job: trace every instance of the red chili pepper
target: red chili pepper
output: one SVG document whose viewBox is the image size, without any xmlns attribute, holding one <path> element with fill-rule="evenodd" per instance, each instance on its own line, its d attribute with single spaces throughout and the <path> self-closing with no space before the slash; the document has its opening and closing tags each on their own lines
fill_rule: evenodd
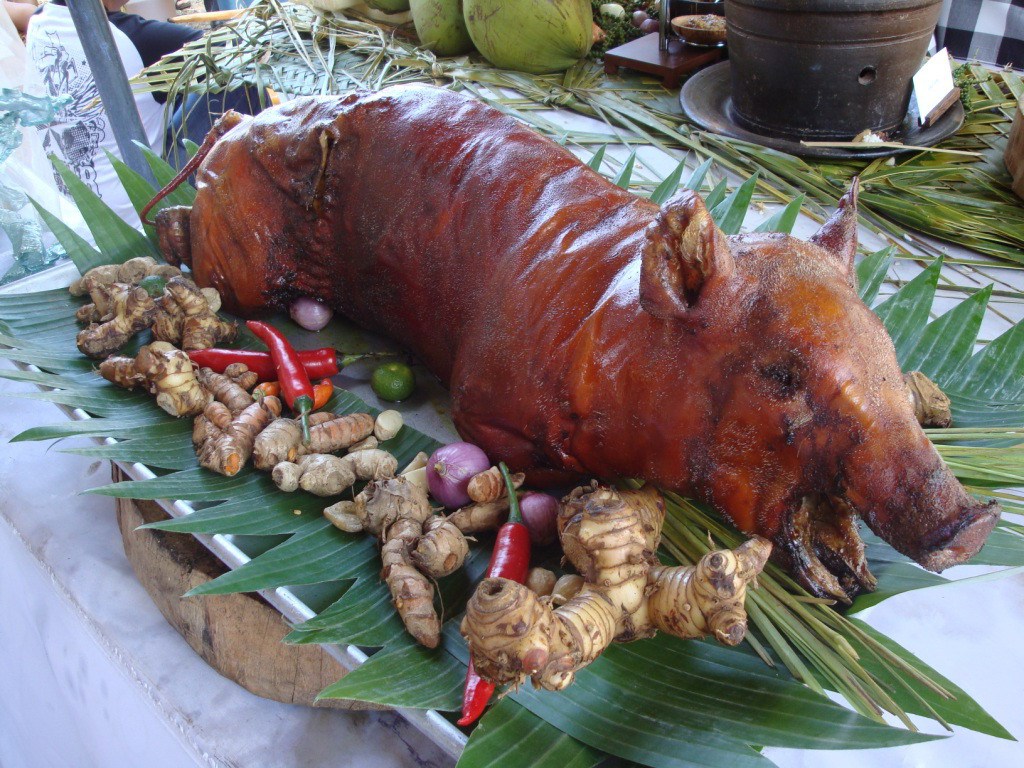
<svg viewBox="0 0 1024 768">
<path fill-rule="evenodd" d="M 198 366 L 209 368 L 218 373 L 222 373 L 231 363 L 242 363 L 258 375 L 260 381 L 271 381 L 277 379 L 277 372 L 269 353 L 261 351 L 211 348 L 212 349 L 191 350 L 187 353 Z M 329 347 L 309 350 L 298 350 L 298 356 L 310 380 L 333 376 L 339 373 L 340 369 L 361 359 L 380 356 L 376 353 L 356 354 L 345 354 Z"/>
<path fill-rule="evenodd" d="M 510 509 L 508 521 L 498 531 L 486 576 L 506 578 L 524 584 L 529 569 L 530 561 L 530 542 L 529 531 L 523 523 L 517 496 L 507 466 L 501 461 L 499 467 L 509 495 Z M 471 657 L 465 684 L 461 717 L 456 723 L 460 726 L 468 726 L 480 717 L 494 692 L 495 685 L 483 679 L 476 673 Z"/>
<path fill-rule="evenodd" d="M 304 444 L 309 444 L 309 415 L 312 411 L 314 400 L 314 392 L 313 387 L 297 353 L 282 332 L 269 324 L 249 320 L 246 325 L 254 334 L 268 346 L 277 371 L 282 393 L 288 406 L 299 416 Z"/>
<path fill-rule="evenodd" d="M 313 411 L 318 410 L 324 406 L 330 398 L 333 393 L 334 387 L 333 382 L 325 377 L 322 381 L 314 386 L 314 396 Z"/>
</svg>

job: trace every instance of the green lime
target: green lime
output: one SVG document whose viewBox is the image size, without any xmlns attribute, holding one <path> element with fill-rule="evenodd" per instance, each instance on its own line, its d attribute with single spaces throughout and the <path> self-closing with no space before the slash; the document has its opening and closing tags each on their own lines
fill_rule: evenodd
<svg viewBox="0 0 1024 768">
<path fill-rule="evenodd" d="M 383 400 L 393 402 L 404 400 L 412 394 L 415 388 L 415 377 L 413 371 L 408 365 L 398 362 L 391 362 L 379 366 L 373 372 L 371 380 L 371 388 L 376 395 Z"/>
<path fill-rule="evenodd" d="M 167 282 L 165 278 L 158 275 L 149 275 L 141 280 L 138 284 L 139 287 L 143 288 L 150 297 L 157 298 L 162 296 Z"/>
</svg>

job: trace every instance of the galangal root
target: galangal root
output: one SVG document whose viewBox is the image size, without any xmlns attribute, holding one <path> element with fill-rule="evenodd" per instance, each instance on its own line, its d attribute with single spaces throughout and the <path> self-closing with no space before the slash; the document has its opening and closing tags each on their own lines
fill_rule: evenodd
<svg viewBox="0 0 1024 768">
<path fill-rule="evenodd" d="M 686 639 L 711 635 L 727 645 L 739 644 L 746 632 L 745 592 L 765 565 L 772 548 L 768 541 L 756 536 L 734 550 L 709 552 L 694 566 L 664 567 L 655 558 L 665 514 L 663 501 L 656 490 L 620 491 L 601 487 L 575 490 L 565 501 L 557 522 L 565 555 L 582 575 L 582 589 L 558 608 L 526 586 L 506 579 L 493 578 L 482 580 L 467 606 L 461 629 L 468 642 L 476 671 L 494 684 L 520 683 L 529 676 L 536 687 L 558 691 L 571 684 L 576 672 L 594 661 L 614 641 L 625 642 L 654 635 L 657 629 Z"/>
</svg>

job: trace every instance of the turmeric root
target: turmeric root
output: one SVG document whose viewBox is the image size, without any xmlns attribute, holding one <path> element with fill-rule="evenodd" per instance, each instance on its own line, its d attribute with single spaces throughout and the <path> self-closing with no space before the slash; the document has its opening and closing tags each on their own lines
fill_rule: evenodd
<svg viewBox="0 0 1024 768">
<path fill-rule="evenodd" d="M 156 306 L 152 299 L 143 289 L 116 282 L 111 288 L 110 297 L 111 303 L 109 319 L 101 324 L 92 324 L 77 335 L 76 342 L 79 350 L 85 355 L 98 359 L 102 359 L 124 346 L 137 332 L 146 328 L 151 324 L 156 311 Z"/>
<path fill-rule="evenodd" d="M 566 498 L 558 523 L 566 556 L 583 576 L 583 587 L 558 609 L 525 586 L 506 579 L 490 578 L 481 582 L 468 604 L 461 628 L 468 641 L 477 672 L 494 683 L 517 683 L 529 676 L 536 687 L 560 691 L 572 682 L 577 671 L 594 661 L 613 640 L 626 641 L 653 635 L 657 629 L 685 638 L 711 634 L 726 645 L 741 642 L 747 626 L 743 603 L 747 586 L 763 568 L 772 547 L 766 540 L 755 537 L 736 549 L 707 553 L 696 566 L 664 567 L 655 558 L 665 511 L 660 495 L 650 490 L 618 492 L 609 488 L 579 489 Z"/>
<path fill-rule="evenodd" d="M 492 467 L 472 477 L 467 485 L 467 493 L 474 502 L 483 503 L 495 501 L 507 495 L 507 490 L 499 469 L 496 467 Z M 518 489 L 525 482 L 525 475 L 521 473 L 511 475 L 514 487 Z"/>
<path fill-rule="evenodd" d="M 948 396 L 932 381 L 920 371 L 914 371 L 903 375 L 917 420 L 922 426 L 946 428 L 952 423 L 951 402 Z"/>
<path fill-rule="evenodd" d="M 377 480 L 393 476 L 397 468 L 397 461 L 390 453 L 377 449 L 369 449 L 339 456 L 327 454 L 309 454 L 301 456 L 294 462 L 281 462 L 274 466 L 271 477 L 281 490 L 288 492 L 301 489 L 319 496 L 338 495 L 351 486 L 358 480 Z"/>
<path fill-rule="evenodd" d="M 200 465 L 222 475 L 231 476 L 237 474 L 250 457 L 256 437 L 281 411 L 281 401 L 275 397 L 266 397 L 257 402 L 252 402 L 237 414 L 232 414 L 228 406 L 220 402 L 212 402 L 196 420 L 193 431 L 193 440 L 200 438 L 196 445 Z"/>
<path fill-rule="evenodd" d="M 368 414 L 352 414 L 344 416 L 337 417 L 310 427 L 310 444 L 299 450 L 309 453 L 335 453 L 361 441 L 372 434 L 374 426 L 374 418 Z"/>
<path fill-rule="evenodd" d="M 285 418 L 278 418 L 272 422 L 257 436 L 254 447 L 253 458 L 254 465 L 257 469 L 265 471 L 271 470 L 281 462 L 294 462 L 298 456 L 298 451 L 301 441 L 301 428 L 296 420 Z"/>
<path fill-rule="evenodd" d="M 232 415 L 236 415 L 253 403 L 253 398 L 238 382 L 226 373 L 217 373 L 208 368 L 203 368 L 198 371 L 197 377 L 202 386 L 208 390 L 216 400 L 226 406 Z M 233 371 L 238 376 L 243 377 L 248 370 L 246 366 L 241 366 L 246 370 L 239 372 L 238 368 Z"/>
</svg>

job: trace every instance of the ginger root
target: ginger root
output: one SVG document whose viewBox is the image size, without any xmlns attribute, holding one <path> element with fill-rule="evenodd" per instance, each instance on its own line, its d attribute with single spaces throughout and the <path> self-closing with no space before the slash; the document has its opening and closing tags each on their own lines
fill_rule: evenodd
<svg viewBox="0 0 1024 768">
<path fill-rule="evenodd" d="M 482 503 L 492 502 L 507 496 L 507 490 L 499 469 L 494 466 L 483 472 L 479 473 L 471 478 L 467 487 L 467 493 L 473 502 Z M 523 485 L 526 476 L 522 473 L 511 474 L 513 485 L 517 489 Z"/>
<path fill-rule="evenodd" d="M 439 643 L 441 622 L 433 606 L 434 589 L 430 580 L 413 563 L 413 550 L 422 534 L 425 523 L 432 526 L 432 513 L 426 491 L 400 477 L 391 477 L 369 483 L 352 501 L 340 502 L 325 510 L 325 514 L 337 528 L 351 532 L 365 531 L 379 537 L 382 544 L 382 577 L 390 590 L 395 607 L 407 630 L 422 645 L 432 649 Z"/>
<path fill-rule="evenodd" d="M 359 480 L 378 480 L 394 476 L 398 462 L 390 453 L 377 449 L 367 449 L 342 456 L 326 454 L 309 454 L 298 457 L 296 462 L 282 461 L 273 467 L 272 476 L 275 483 L 282 491 L 291 492 L 299 488 L 319 496 L 331 496 L 340 494 Z"/>
<path fill-rule="evenodd" d="M 151 394 L 155 394 L 157 403 L 163 410 L 177 417 L 200 415 L 212 399 L 212 395 L 199 384 L 192 362 L 186 353 L 165 342 L 154 342 L 141 348 L 135 358 L 120 356 L 111 357 L 100 364 L 100 373 L 105 379 L 126 388 L 145 386 Z"/>
<path fill-rule="evenodd" d="M 176 344 L 185 350 L 210 348 L 223 341 L 233 341 L 237 333 L 237 324 L 224 321 L 218 317 L 201 289 L 190 279 L 180 276 L 168 280 L 153 326 L 154 336 L 160 340 Z"/>
<path fill-rule="evenodd" d="M 613 640 L 625 641 L 652 636 L 658 629 L 685 638 L 713 635 L 722 643 L 737 645 L 745 635 L 746 617 L 743 606 L 746 589 L 763 567 L 771 551 L 771 544 L 757 536 L 736 549 L 710 552 L 694 566 L 667 567 L 659 565 L 655 555 L 664 519 L 664 503 L 656 490 L 618 491 L 607 488 L 578 489 L 568 496 L 557 521 L 566 557 L 582 574 L 583 587 L 559 608 L 552 608 L 552 598 L 542 598 L 525 586 L 506 579 L 490 578 L 482 581 L 467 605 L 461 629 L 468 642 L 477 672 L 493 683 L 518 683 L 529 676 L 536 687 L 559 691 L 570 684 L 578 670 L 593 662 Z"/>
<path fill-rule="evenodd" d="M 196 447 L 200 465 L 222 475 L 232 476 L 238 473 L 250 457 L 256 437 L 281 411 L 281 401 L 275 397 L 266 397 L 257 402 L 252 402 L 238 413 L 233 413 L 226 404 L 216 401 L 207 406 L 202 414 L 196 418 L 193 428 L 193 441 Z"/>
<path fill-rule="evenodd" d="M 137 332 L 150 326 L 156 313 L 156 306 L 152 298 L 141 288 L 115 282 L 109 289 L 103 288 L 110 303 L 110 312 L 102 317 L 103 322 L 99 324 L 93 323 L 78 333 L 76 340 L 77 347 L 83 354 L 96 359 L 102 359 L 124 346 Z"/>
<path fill-rule="evenodd" d="M 509 500 L 507 496 L 496 501 L 470 504 L 457 510 L 448 516 L 448 520 L 465 534 L 472 534 L 497 529 L 507 519 L 509 512 Z"/>
<path fill-rule="evenodd" d="M 437 647 L 440 637 L 440 620 L 433 606 L 433 586 L 430 579 L 448 575 L 461 567 L 468 553 L 468 544 L 461 532 L 444 518 L 433 515 L 425 488 L 401 476 L 372 481 L 351 501 L 341 501 L 325 509 L 323 514 L 339 529 L 352 533 L 364 531 L 378 537 L 382 544 L 382 577 L 388 586 L 398 613 L 407 629 L 417 641 L 429 648 Z M 361 451 L 341 458 L 346 459 L 370 451 Z"/>
</svg>

